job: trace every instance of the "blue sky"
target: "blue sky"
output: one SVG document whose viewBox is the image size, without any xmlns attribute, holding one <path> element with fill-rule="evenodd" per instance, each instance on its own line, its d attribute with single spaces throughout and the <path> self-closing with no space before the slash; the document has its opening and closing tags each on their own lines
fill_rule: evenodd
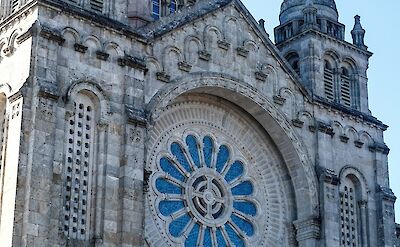
<svg viewBox="0 0 400 247">
<path fill-rule="evenodd" d="M 396 204 L 397 222 L 400 222 L 400 109 L 400 77 L 398 77 L 400 56 L 400 23 L 399 19 L 400 11 L 400 0 L 394 0 L 370 1 L 362 0 L 336 0 L 339 16 L 339 21 L 346 25 L 346 40 L 351 42 L 351 37 L 350 32 L 354 24 L 354 16 L 357 14 L 361 16 L 361 22 L 366 32 L 365 43 L 374 54 L 370 61 L 370 67 L 368 71 L 369 83 L 369 103 L 372 114 L 390 127 L 385 133 L 385 141 L 391 149 L 389 156 L 389 163 L 391 187 L 396 195 L 399 198 Z M 273 41 L 273 28 L 279 24 L 279 12 L 280 6 L 283 0 L 242 0 L 245 5 L 257 20 L 261 18 L 266 19 L 266 29 Z"/>
</svg>

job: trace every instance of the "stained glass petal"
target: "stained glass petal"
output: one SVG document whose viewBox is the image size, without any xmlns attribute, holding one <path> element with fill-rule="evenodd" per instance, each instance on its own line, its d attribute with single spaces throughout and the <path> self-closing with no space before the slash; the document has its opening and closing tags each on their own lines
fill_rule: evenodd
<svg viewBox="0 0 400 247">
<path fill-rule="evenodd" d="M 169 226 L 169 230 L 172 236 L 176 237 L 180 237 L 182 235 L 185 228 L 187 226 L 191 219 L 189 215 L 187 214 L 184 215 L 171 222 Z"/>
<path fill-rule="evenodd" d="M 184 202 L 182 201 L 168 201 L 164 200 L 159 203 L 159 207 L 160 213 L 164 216 L 169 216 L 174 213 L 180 210 L 185 207 Z"/>
<path fill-rule="evenodd" d="M 174 143 L 171 144 L 171 151 L 174 156 L 175 156 L 179 163 L 186 171 L 191 172 L 191 169 L 189 164 L 187 160 L 184 152 L 180 144 L 174 142 Z"/>
<path fill-rule="evenodd" d="M 192 135 L 188 135 L 186 138 L 186 143 L 190 154 L 193 161 L 196 166 L 200 168 L 201 167 L 199 154 L 198 149 L 198 143 L 196 137 Z"/>
<path fill-rule="evenodd" d="M 233 206 L 236 210 L 240 211 L 245 214 L 253 216 L 256 216 L 257 212 L 257 208 L 255 204 L 247 201 L 234 201 Z"/>
<path fill-rule="evenodd" d="M 220 174 L 223 170 L 223 167 L 224 169 L 226 163 L 229 159 L 230 152 L 229 151 L 228 147 L 224 145 L 222 145 L 219 147 L 219 151 L 217 156 L 216 167 L 217 170 Z"/>
<path fill-rule="evenodd" d="M 225 179 L 228 183 L 239 177 L 243 174 L 244 170 L 244 168 L 242 162 L 238 161 L 235 161 L 230 167 L 226 175 L 225 174 Z"/>
<path fill-rule="evenodd" d="M 248 236 L 250 237 L 254 235 L 254 228 L 252 224 L 246 220 L 243 219 L 235 215 L 232 215 L 231 218 L 232 220 L 242 231 L 244 233 Z"/>
<path fill-rule="evenodd" d="M 203 151 L 204 159 L 206 166 L 211 168 L 212 157 L 213 153 L 214 145 L 212 138 L 208 136 L 205 136 L 203 139 Z"/>
<path fill-rule="evenodd" d="M 164 172 L 168 174 L 172 177 L 183 182 L 185 179 L 184 175 L 178 170 L 168 158 L 163 157 L 163 158 L 160 159 L 160 164 L 161 168 Z"/>
<path fill-rule="evenodd" d="M 182 194 L 182 189 L 178 186 L 169 181 L 164 178 L 158 178 L 156 181 L 156 186 L 157 190 L 161 193 L 168 194 Z"/>
<path fill-rule="evenodd" d="M 234 245 L 234 246 L 239 247 L 243 247 L 245 246 L 242 239 L 237 234 L 229 224 L 225 224 L 225 229 L 227 233 L 229 238 Z"/>
<path fill-rule="evenodd" d="M 249 181 L 245 181 L 236 186 L 231 189 L 232 193 L 234 196 L 237 195 L 248 196 L 252 194 L 253 192 L 253 186 L 251 182 Z"/>
</svg>

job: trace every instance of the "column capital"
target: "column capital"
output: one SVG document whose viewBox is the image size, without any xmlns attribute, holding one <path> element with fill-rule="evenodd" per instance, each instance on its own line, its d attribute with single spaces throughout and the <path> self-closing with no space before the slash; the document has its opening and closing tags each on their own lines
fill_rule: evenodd
<svg viewBox="0 0 400 247">
<path fill-rule="evenodd" d="M 321 221 L 319 217 L 314 216 L 309 218 L 297 220 L 293 222 L 297 231 L 296 236 L 297 241 L 300 242 L 305 240 L 314 239 L 319 239 L 320 237 L 320 229 Z"/>
</svg>

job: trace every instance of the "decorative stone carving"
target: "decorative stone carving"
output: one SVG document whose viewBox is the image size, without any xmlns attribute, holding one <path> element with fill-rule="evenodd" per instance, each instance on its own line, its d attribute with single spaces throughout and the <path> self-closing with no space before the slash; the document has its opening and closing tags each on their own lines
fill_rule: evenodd
<svg viewBox="0 0 400 247">
<path fill-rule="evenodd" d="M 108 60 L 109 56 L 109 54 L 105 52 L 98 50 L 100 51 L 96 51 L 96 57 L 101 60 L 106 61 Z"/>
<path fill-rule="evenodd" d="M 179 62 L 178 64 L 178 68 L 183 71 L 186 72 L 190 72 L 190 71 L 192 67 L 193 66 L 188 63 L 184 61 L 183 62 Z"/>
<path fill-rule="evenodd" d="M 298 128 L 303 128 L 304 125 L 304 121 L 302 121 L 299 119 L 293 119 L 292 122 L 293 126 L 297 127 Z"/>
<path fill-rule="evenodd" d="M 248 55 L 249 54 L 249 50 L 248 50 L 244 47 L 237 47 L 236 50 L 238 55 L 246 58 Z"/>
<path fill-rule="evenodd" d="M 170 82 L 170 75 L 166 74 L 166 72 L 164 71 L 160 71 L 162 72 L 157 72 L 156 74 L 157 80 L 159 80 L 167 83 Z"/>
<path fill-rule="evenodd" d="M 145 72 L 145 74 L 148 70 L 145 62 L 144 59 L 137 57 L 125 54 L 124 57 L 118 59 L 118 64 L 121 66 L 127 66 L 132 68 L 141 70 Z"/>
<path fill-rule="evenodd" d="M 345 135 L 340 135 L 339 137 L 341 141 L 341 142 L 346 143 L 348 143 L 349 139 L 349 137 Z"/>
<path fill-rule="evenodd" d="M 362 148 L 364 144 L 362 141 L 358 140 L 354 141 L 355 146 L 358 148 Z"/>
<path fill-rule="evenodd" d="M 264 82 L 267 80 L 268 77 L 269 76 L 261 71 L 256 71 L 255 74 L 256 79 Z"/>
<path fill-rule="evenodd" d="M 275 103 L 279 105 L 283 105 L 286 101 L 286 99 L 279 95 L 275 95 L 274 97 L 273 95 L 273 99 Z"/>
<path fill-rule="evenodd" d="M 218 40 L 217 43 L 218 47 L 224 50 L 229 50 L 229 49 L 231 45 L 229 42 L 222 40 Z"/>
<path fill-rule="evenodd" d="M 320 235 L 320 219 L 318 218 L 309 218 L 311 219 L 298 220 L 294 222 L 297 232 L 296 238 L 298 242 L 300 242 L 311 239 L 319 239 Z"/>
<path fill-rule="evenodd" d="M 206 61 L 210 61 L 211 57 L 211 54 L 208 52 L 204 50 L 200 51 L 198 53 L 200 59 Z"/>
<path fill-rule="evenodd" d="M 88 47 L 84 45 L 79 43 L 75 43 L 74 46 L 75 51 L 85 54 L 88 48 Z"/>
</svg>

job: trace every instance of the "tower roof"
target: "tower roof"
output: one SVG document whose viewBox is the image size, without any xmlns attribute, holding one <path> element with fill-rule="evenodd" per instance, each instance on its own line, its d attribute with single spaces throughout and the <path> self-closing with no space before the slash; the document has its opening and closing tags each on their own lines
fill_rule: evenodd
<svg viewBox="0 0 400 247">
<path fill-rule="evenodd" d="M 308 5 L 313 5 L 318 11 L 317 15 L 320 17 L 326 18 L 334 21 L 338 21 L 338 14 L 335 2 L 334 0 L 284 0 L 281 6 L 280 19 L 280 23 L 282 24 L 294 19 L 303 19 L 303 9 Z"/>
</svg>

